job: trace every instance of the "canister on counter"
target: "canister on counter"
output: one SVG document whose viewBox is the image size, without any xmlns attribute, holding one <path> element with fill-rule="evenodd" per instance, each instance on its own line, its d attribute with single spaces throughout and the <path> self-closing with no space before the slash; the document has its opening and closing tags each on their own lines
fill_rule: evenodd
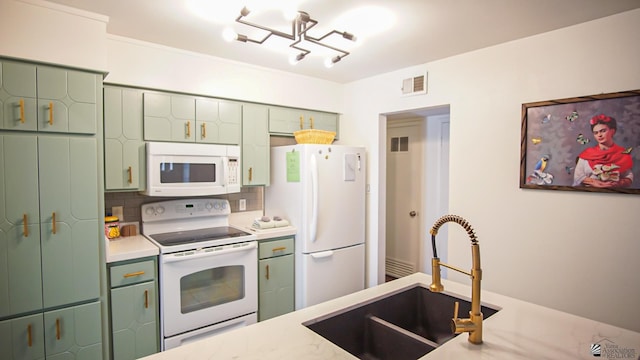
<svg viewBox="0 0 640 360">
<path fill-rule="evenodd" d="M 106 216 L 105 219 L 105 236 L 109 239 L 113 239 L 119 237 L 120 235 L 119 221 L 118 217 L 114 216 Z"/>
</svg>

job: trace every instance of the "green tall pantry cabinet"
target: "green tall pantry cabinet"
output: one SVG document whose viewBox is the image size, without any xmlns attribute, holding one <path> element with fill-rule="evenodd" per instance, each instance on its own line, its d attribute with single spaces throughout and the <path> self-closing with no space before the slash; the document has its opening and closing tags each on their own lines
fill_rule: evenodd
<svg viewBox="0 0 640 360">
<path fill-rule="evenodd" d="M 4 60 L 0 59 L 0 216 L 0 347 L 4 359 L 98 359 L 102 357 L 102 338 L 99 259 L 98 180 L 98 141 L 96 137 L 99 109 L 97 96 L 101 93 L 102 75 L 94 73 Z"/>
</svg>

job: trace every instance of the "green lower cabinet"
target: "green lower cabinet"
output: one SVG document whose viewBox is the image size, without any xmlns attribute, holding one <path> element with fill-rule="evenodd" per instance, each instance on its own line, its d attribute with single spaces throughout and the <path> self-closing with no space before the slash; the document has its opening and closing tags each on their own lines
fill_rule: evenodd
<svg viewBox="0 0 640 360">
<path fill-rule="evenodd" d="M 100 302 L 84 304 L 38 314 L 21 317 L 0 322 L 0 347 L 2 351 L 2 359 L 20 360 L 43 359 L 92 360 L 102 358 L 102 334 Z"/>
<path fill-rule="evenodd" d="M 0 348 L 2 352 L 2 359 L 13 360 L 21 360 L 44 359 L 45 355 L 43 318 L 41 313 L 8 320 L 0 321 Z"/>
<path fill-rule="evenodd" d="M 149 282 L 111 290 L 113 349 L 113 360 L 128 359 L 135 359 L 158 352 L 158 331 L 156 317 L 158 311 L 156 301 L 155 282 Z"/>
<path fill-rule="evenodd" d="M 101 313 L 100 302 L 87 304 L 46 312 L 44 314 L 45 349 L 46 359 L 64 359 L 87 360 L 100 359 L 102 356 L 102 338 Z"/>
<path fill-rule="evenodd" d="M 293 250 L 294 242 L 293 238 L 280 238 L 282 239 L 262 240 L 259 245 L 259 301 L 258 318 L 260 322 L 274 317 L 288 313 L 294 310 L 294 259 Z"/>
<path fill-rule="evenodd" d="M 112 336 L 112 354 L 114 360 L 132 360 L 159 352 L 159 316 L 157 284 L 157 260 L 155 256 L 151 258 L 138 259 L 112 264 L 109 269 L 110 293 L 110 312 Z"/>
</svg>

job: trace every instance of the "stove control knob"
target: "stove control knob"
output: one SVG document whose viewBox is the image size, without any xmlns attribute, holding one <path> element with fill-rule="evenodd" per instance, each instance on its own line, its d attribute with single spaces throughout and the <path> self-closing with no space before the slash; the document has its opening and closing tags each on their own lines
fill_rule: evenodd
<svg viewBox="0 0 640 360">
<path fill-rule="evenodd" d="M 145 211 L 146 214 L 148 215 L 152 215 L 156 212 L 155 211 L 154 207 L 147 207 Z"/>
<path fill-rule="evenodd" d="M 207 210 L 211 210 L 213 208 L 213 204 L 209 202 L 210 203 L 206 203 L 205 207 Z"/>
<path fill-rule="evenodd" d="M 214 208 L 217 210 L 221 209 L 220 208 L 220 204 L 219 202 L 215 202 L 214 204 Z"/>
<path fill-rule="evenodd" d="M 157 214 L 163 214 L 165 212 L 165 208 L 161 206 L 158 206 L 156 210 Z"/>
</svg>

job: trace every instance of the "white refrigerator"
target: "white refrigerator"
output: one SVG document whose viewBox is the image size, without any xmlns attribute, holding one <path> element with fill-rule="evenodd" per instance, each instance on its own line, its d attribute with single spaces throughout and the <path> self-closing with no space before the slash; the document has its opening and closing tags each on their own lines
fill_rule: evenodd
<svg viewBox="0 0 640 360">
<path fill-rule="evenodd" d="M 271 152 L 271 184 L 265 188 L 265 215 L 270 216 L 279 216 L 290 221 L 297 229 L 295 240 L 295 308 L 299 309 L 364 289 L 365 283 L 365 155 L 365 148 L 337 145 L 298 144 L 298 145 L 272 147 Z"/>
</svg>

